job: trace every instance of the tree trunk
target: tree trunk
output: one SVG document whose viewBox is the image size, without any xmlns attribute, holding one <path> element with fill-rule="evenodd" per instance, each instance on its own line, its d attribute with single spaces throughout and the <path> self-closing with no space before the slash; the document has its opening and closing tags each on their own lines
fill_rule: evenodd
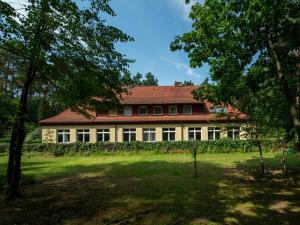
<svg viewBox="0 0 300 225">
<path fill-rule="evenodd" d="M 257 142 L 257 144 L 259 149 L 260 157 L 260 164 L 261 162 L 260 169 L 260 176 L 263 177 L 264 175 L 264 170 L 265 172 L 264 165 L 263 157 L 262 152 L 261 143 L 258 139 Z"/>
<path fill-rule="evenodd" d="M 198 176 L 197 161 L 197 150 L 195 147 L 193 150 L 194 165 L 194 178 L 197 178 Z"/>
<path fill-rule="evenodd" d="M 282 169 L 282 173 L 285 175 L 287 172 L 287 168 L 285 158 L 285 146 L 284 142 L 280 142 L 281 157 L 280 158 Z"/>
<path fill-rule="evenodd" d="M 23 86 L 20 100 L 14 120 L 11 135 L 9 150 L 9 157 L 7 171 L 7 180 L 8 188 L 6 194 L 8 200 L 12 200 L 19 196 L 18 186 L 19 184 L 21 173 L 21 163 L 22 147 L 25 139 L 26 133 L 24 124 L 27 116 L 27 103 L 29 87 L 35 74 L 33 67 L 34 66 L 30 66 L 26 75 L 26 79 Z"/>
<path fill-rule="evenodd" d="M 268 33 L 268 43 L 270 52 L 272 56 L 273 61 L 275 64 L 279 80 L 280 80 L 283 90 L 285 96 L 288 104 L 291 117 L 292 118 L 295 130 L 298 137 L 300 140 L 300 125 L 299 114 L 297 110 L 296 103 L 296 99 L 293 98 L 290 92 L 287 79 L 284 75 L 283 72 L 282 65 L 275 49 L 272 39 L 271 33 Z"/>
</svg>

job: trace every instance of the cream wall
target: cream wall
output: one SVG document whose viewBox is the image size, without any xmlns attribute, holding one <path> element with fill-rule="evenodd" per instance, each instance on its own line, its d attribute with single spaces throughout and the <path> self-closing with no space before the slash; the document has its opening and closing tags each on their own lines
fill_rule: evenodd
<svg viewBox="0 0 300 225">
<path fill-rule="evenodd" d="M 42 127 L 42 141 L 46 143 L 56 143 L 57 139 L 57 130 L 62 129 L 70 129 L 70 143 L 76 142 L 77 138 L 77 129 L 90 129 L 90 142 L 95 144 L 96 140 L 96 133 L 97 129 L 110 129 L 110 142 L 123 142 L 123 128 L 136 128 L 136 141 L 143 141 L 143 128 L 156 128 L 156 141 L 162 141 L 162 128 L 175 128 L 176 134 L 176 141 L 188 141 L 188 128 L 194 128 L 201 127 L 201 140 L 208 140 L 208 127 L 221 127 L 221 138 L 227 138 L 227 131 L 225 127 L 229 124 L 212 124 L 214 123 L 206 124 L 194 124 L 147 124 L 117 125 L 91 125 L 57 126 L 46 126 Z M 241 139 L 245 139 L 245 133 L 243 130 L 244 124 L 238 124 L 241 127 L 240 136 Z"/>
<path fill-rule="evenodd" d="M 75 125 L 73 126 L 43 126 L 42 129 L 42 141 L 46 143 L 55 143 L 57 140 L 57 130 L 61 130 L 68 129 L 70 130 L 70 142 L 72 143 L 77 141 L 77 130 L 82 129 L 89 129 L 90 131 L 90 142 L 94 143 L 95 141 L 96 143 L 96 133 L 97 129 L 110 129 L 110 142 L 115 142 L 115 126 L 113 125 Z M 49 133 L 53 134 L 50 137 Z"/>
</svg>

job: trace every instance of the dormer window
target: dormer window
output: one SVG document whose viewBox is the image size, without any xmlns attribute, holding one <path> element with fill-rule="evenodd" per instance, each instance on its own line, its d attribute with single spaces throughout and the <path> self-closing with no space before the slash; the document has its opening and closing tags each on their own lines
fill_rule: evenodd
<svg viewBox="0 0 300 225">
<path fill-rule="evenodd" d="M 139 114 L 142 115 L 148 115 L 148 107 L 146 106 L 140 106 L 139 109 Z"/>
<path fill-rule="evenodd" d="M 192 113 L 192 105 L 184 105 L 183 108 L 183 114 L 187 115 L 191 115 Z"/>
<path fill-rule="evenodd" d="M 130 106 L 125 106 L 123 109 L 124 116 L 132 116 L 132 107 Z"/>
<path fill-rule="evenodd" d="M 177 113 L 177 106 L 169 106 L 169 115 L 176 115 Z"/>
<path fill-rule="evenodd" d="M 228 112 L 226 107 L 213 106 L 215 107 L 210 107 L 209 109 L 210 113 L 216 113 L 214 114 L 223 113 L 227 113 Z"/>
<path fill-rule="evenodd" d="M 162 106 L 154 106 L 154 115 L 163 115 L 163 111 Z"/>
<path fill-rule="evenodd" d="M 112 109 L 108 111 L 109 116 L 117 116 L 118 114 L 117 109 Z"/>
</svg>

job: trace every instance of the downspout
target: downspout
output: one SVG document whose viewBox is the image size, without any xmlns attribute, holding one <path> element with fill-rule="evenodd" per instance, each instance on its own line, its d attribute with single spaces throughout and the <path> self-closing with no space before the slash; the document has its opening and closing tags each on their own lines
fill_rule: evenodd
<svg viewBox="0 0 300 225">
<path fill-rule="evenodd" d="M 116 144 L 118 142 L 117 138 L 118 140 L 117 131 L 117 126 L 115 121 L 114 125 L 115 131 L 115 142 Z"/>
<path fill-rule="evenodd" d="M 184 136 L 183 131 L 183 123 L 181 121 L 181 141 L 183 141 L 183 134 Z"/>
</svg>

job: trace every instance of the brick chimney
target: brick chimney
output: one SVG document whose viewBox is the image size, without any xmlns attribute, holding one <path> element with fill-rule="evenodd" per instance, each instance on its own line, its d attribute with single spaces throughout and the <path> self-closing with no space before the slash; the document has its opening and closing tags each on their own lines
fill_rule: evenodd
<svg viewBox="0 0 300 225">
<path fill-rule="evenodd" d="M 182 84 L 184 83 L 175 81 L 175 86 L 178 87 L 182 87 L 184 85 Z"/>
</svg>

